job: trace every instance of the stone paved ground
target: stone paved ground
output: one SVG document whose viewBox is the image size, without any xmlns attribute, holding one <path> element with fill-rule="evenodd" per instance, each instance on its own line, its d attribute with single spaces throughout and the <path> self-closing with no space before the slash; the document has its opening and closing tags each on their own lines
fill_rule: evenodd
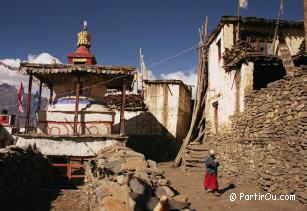
<svg viewBox="0 0 307 211">
<path fill-rule="evenodd" d="M 217 197 L 210 193 L 206 193 L 203 189 L 203 172 L 199 172 L 187 173 L 183 171 L 179 168 L 171 168 L 169 164 L 160 164 L 159 168 L 165 171 L 165 175 L 170 181 L 173 187 L 177 189 L 181 194 L 188 196 L 188 197 L 192 204 L 192 208 L 196 209 L 198 211 L 228 211 L 232 210 L 241 211 L 288 211 L 288 210 L 295 211 L 307 211 L 307 206 L 303 206 L 303 205 L 296 201 L 272 201 L 274 200 L 266 201 L 238 201 L 230 202 L 229 197 L 231 193 L 235 193 L 239 196 L 239 193 L 249 194 L 260 193 L 259 189 L 254 184 L 253 186 L 252 181 L 241 184 L 236 184 L 235 183 L 236 187 L 228 190 L 221 195 L 221 197 Z M 220 188 L 225 188 L 230 184 L 223 180 L 220 183 Z"/>
</svg>

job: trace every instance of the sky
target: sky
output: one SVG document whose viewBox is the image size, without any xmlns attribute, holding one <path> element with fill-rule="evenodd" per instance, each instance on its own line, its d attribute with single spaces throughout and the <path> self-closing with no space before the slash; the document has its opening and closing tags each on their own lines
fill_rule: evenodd
<svg viewBox="0 0 307 211">
<path fill-rule="evenodd" d="M 82 29 L 83 20 L 87 20 L 92 38 L 92 46 L 91 50 L 96 56 L 98 64 L 126 65 L 139 66 L 139 48 L 143 49 L 145 62 L 156 78 L 170 78 L 181 79 L 189 85 L 195 85 L 196 79 L 196 71 L 198 63 L 198 54 L 197 50 L 191 50 L 184 54 L 173 59 L 155 66 L 150 65 L 190 48 L 199 42 L 198 28 L 203 24 L 206 15 L 209 19 L 209 33 L 213 30 L 223 15 L 237 15 L 238 0 L 64 0 L 5 0 L 1 0 L 0 25 L 0 59 L 10 64 L 15 64 L 21 61 L 33 61 L 45 63 L 50 63 L 54 57 L 63 63 L 67 62 L 66 54 L 76 50 L 76 33 Z M 268 18 L 277 18 L 280 0 L 248 0 L 248 8 L 240 11 L 242 16 L 254 16 Z M 285 0 L 285 6 L 283 19 L 294 20 L 303 20 L 303 0 Z M 16 85 L 20 83 L 7 71 L 0 71 L 0 82 L 8 82 Z"/>
</svg>

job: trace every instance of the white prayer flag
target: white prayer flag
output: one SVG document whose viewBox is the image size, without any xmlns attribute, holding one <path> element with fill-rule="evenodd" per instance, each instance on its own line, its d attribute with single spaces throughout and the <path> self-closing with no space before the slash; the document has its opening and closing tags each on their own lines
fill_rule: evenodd
<svg viewBox="0 0 307 211">
<path fill-rule="evenodd" d="M 281 14 L 282 16 L 284 12 L 284 0 L 281 0 L 280 4 L 280 8 Z"/>
<path fill-rule="evenodd" d="M 140 49 L 140 59 L 141 73 L 143 79 L 146 80 L 148 79 L 147 69 L 144 61 L 144 55 L 142 53 L 142 49 Z"/>
<path fill-rule="evenodd" d="M 239 0 L 239 4 L 240 8 L 247 9 L 248 4 L 248 0 Z"/>
</svg>

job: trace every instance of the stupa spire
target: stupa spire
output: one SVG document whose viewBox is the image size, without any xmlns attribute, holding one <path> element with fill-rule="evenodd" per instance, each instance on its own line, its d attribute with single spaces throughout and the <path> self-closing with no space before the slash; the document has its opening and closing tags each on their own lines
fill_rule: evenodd
<svg viewBox="0 0 307 211">
<path fill-rule="evenodd" d="M 92 65 L 96 64 L 96 60 L 94 55 L 90 53 L 91 41 L 91 35 L 88 31 L 88 25 L 87 21 L 84 21 L 83 26 L 83 31 L 79 32 L 77 35 L 78 40 L 77 41 L 77 50 L 73 53 L 68 54 L 68 62 L 74 64 L 85 64 Z"/>
<path fill-rule="evenodd" d="M 78 39 L 77 45 L 78 47 L 82 45 L 87 47 L 90 48 L 91 46 L 90 42 L 91 40 L 91 34 L 87 31 L 88 27 L 87 21 L 84 21 L 83 27 L 83 31 L 78 33 L 77 35 Z"/>
</svg>

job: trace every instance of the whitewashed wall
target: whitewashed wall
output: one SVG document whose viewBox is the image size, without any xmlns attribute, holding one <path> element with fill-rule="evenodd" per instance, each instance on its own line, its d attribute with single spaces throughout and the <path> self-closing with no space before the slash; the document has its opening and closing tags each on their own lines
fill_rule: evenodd
<svg viewBox="0 0 307 211">
<path fill-rule="evenodd" d="M 244 96 L 252 91 L 253 87 L 253 63 L 250 62 L 247 64 L 242 65 L 241 70 L 237 71 L 233 70 L 233 71 L 226 72 L 223 67 L 223 57 L 219 61 L 218 54 L 218 48 L 217 43 L 221 40 L 221 50 L 222 56 L 225 51 L 225 48 L 231 48 L 233 45 L 233 32 L 234 28 L 233 25 L 226 25 L 222 28 L 220 33 L 210 46 L 208 56 L 208 89 L 206 97 L 206 111 L 207 121 L 214 123 L 214 109 L 212 104 L 215 102 L 218 102 L 218 124 L 219 126 L 227 122 L 230 116 L 237 112 L 242 112 L 244 109 Z"/>
<path fill-rule="evenodd" d="M 127 135 L 158 135 L 163 136 L 168 135 L 178 139 L 183 139 L 189 129 L 192 110 L 191 94 L 183 85 L 177 84 L 170 84 L 159 83 L 155 84 L 145 84 L 145 102 L 148 108 L 148 112 L 140 111 L 125 111 L 126 129 Z M 118 131 L 120 120 L 120 111 L 116 110 L 114 131 Z"/>
</svg>

